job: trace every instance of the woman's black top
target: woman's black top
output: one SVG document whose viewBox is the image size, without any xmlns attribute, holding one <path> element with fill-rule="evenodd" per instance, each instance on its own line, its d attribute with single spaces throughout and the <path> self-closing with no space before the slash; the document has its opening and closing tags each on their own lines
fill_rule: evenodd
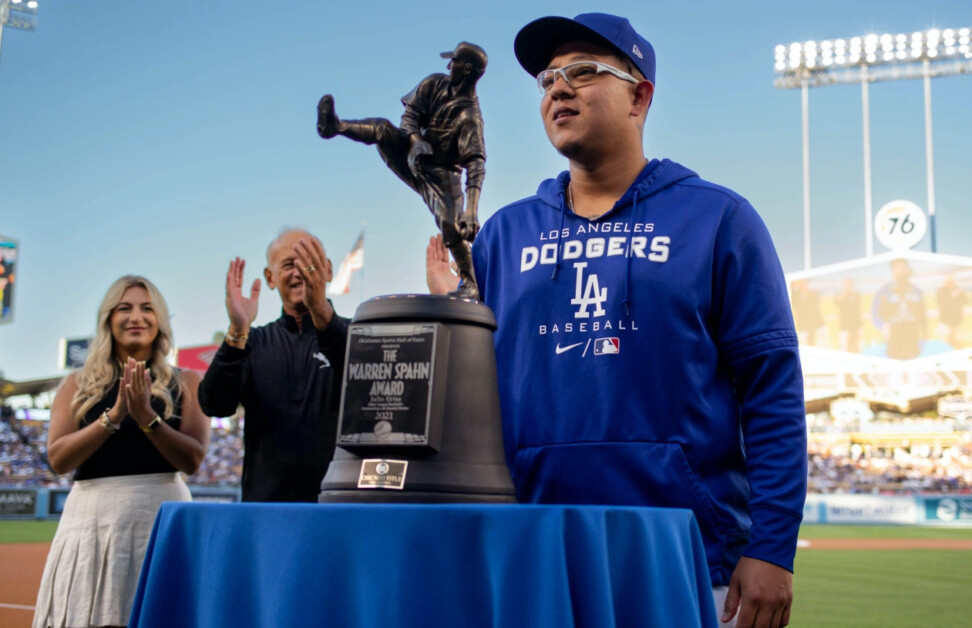
<svg viewBox="0 0 972 628">
<path fill-rule="evenodd" d="M 131 416 L 127 416 L 119 425 L 119 430 L 108 438 L 104 444 L 79 466 L 74 475 L 74 480 L 85 480 L 105 477 L 172 472 L 177 471 L 162 455 L 149 440 L 149 436 L 142 432 L 137 422 Z M 80 423 L 81 428 L 99 420 L 103 412 L 113 407 L 119 391 L 119 382 L 116 382 L 104 397 L 89 410 Z M 178 430 L 181 424 L 181 398 L 177 383 L 173 381 L 170 390 L 173 400 L 173 415 L 164 421 L 171 427 Z M 161 399 L 153 397 L 151 401 L 151 408 L 161 417 L 164 411 L 164 404 Z"/>
</svg>

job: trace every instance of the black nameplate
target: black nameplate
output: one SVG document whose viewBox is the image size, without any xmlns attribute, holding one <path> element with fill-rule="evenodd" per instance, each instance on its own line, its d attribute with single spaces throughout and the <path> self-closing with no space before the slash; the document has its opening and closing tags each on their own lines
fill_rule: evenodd
<svg viewBox="0 0 972 628">
<path fill-rule="evenodd" d="M 436 387 L 437 347 L 440 338 L 447 330 L 439 323 L 416 323 L 390 324 L 352 325 L 349 331 L 348 352 L 342 396 L 341 413 L 337 445 L 350 450 L 393 447 L 438 449 L 433 392 Z"/>
<path fill-rule="evenodd" d="M 379 488 L 399 490 L 403 490 L 408 464 L 408 460 L 364 459 L 361 463 L 361 469 L 357 485 L 357 489 L 366 489 Z"/>
</svg>

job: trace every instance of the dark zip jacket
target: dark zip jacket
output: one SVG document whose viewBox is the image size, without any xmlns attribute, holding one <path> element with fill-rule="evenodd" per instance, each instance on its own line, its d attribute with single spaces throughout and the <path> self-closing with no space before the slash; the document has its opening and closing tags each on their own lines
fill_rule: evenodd
<svg viewBox="0 0 972 628">
<path fill-rule="evenodd" d="M 245 349 L 237 349 L 225 343 L 218 350 L 200 385 L 199 396 L 202 410 L 209 416 L 232 416 L 240 403 L 244 408 L 244 459 L 242 479 L 242 501 L 277 502 L 317 502 L 322 478 L 333 456 L 349 320 L 335 314 L 327 328 L 320 331 L 315 329 L 309 314 L 304 314 L 300 332 L 295 318 L 286 314 L 268 325 L 252 328 Z"/>
</svg>

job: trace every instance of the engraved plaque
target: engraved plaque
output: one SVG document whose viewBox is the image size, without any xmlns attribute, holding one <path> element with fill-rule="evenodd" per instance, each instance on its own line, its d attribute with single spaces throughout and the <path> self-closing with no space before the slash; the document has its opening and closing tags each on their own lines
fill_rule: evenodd
<svg viewBox="0 0 972 628">
<path fill-rule="evenodd" d="M 348 449 L 383 447 L 409 447 L 437 449 L 434 421 L 434 384 L 437 364 L 436 351 L 439 338 L 445 331 L 439 323 L 384 324 L 352 325 L 349 331 L 348 353 L 342 397 L 341 414 L 337 444 Z"/>
</svg>

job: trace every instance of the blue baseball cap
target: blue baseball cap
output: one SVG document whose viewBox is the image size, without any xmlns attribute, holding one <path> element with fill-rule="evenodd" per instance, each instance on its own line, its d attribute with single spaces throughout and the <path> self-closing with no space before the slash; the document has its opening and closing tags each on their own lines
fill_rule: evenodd
<svg viewBox="0 0 972 628">
<path fill-rule="evenodd" d="M 514 42 L 515 55 L 523 68 L 534 77 L 546 68 L 555 50 L 563 44 L 574 41 L 588 41 L 604 47 L 630 61 L 651 83 L 655 84 L 655 54 L 652 46 L 646 39 L 637 33 L 626 18 L 603 13 L 587 13 L 578 15 L 573 19 L 555 16 L 540 18 L 524 26 L 517 35 Z"/>
</svg>

